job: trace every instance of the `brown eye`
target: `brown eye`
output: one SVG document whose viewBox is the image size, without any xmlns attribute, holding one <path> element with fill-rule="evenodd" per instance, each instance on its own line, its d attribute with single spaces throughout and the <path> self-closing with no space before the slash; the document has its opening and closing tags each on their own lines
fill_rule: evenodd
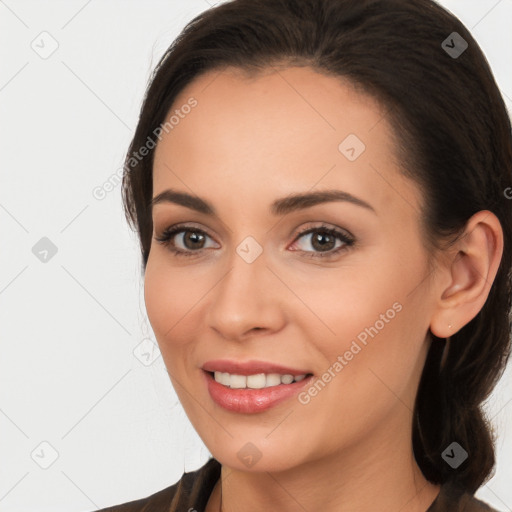
<svg viewBox="0 0 512 512">
<path fill-rule="evenodd" d="M 310 239 L 299 250 L 307 253 L 311 253 L 309 257 L 329 257 L 337 254 L 353 245 L 355 241 L 353 237 L 341 231 L 325 226 L 318 226 L 301 231 L 295 240 L 300 240 L 301 238 Z M 308 246 L 313 248 L 313 252 L 308 250 Z M 335 244 L 339 242 L 337 246 Z"/>
<path fill-rule="evenodd" d="M 182 243 L 189 249 L 201 249 L 205 239 L 204 235 L 200 233 L 188 230 L 183 230 L 184 235 L 182 238 Z"/>
<path fill-rule="evenodd" d="M 175 254 L 181 256 L 187 256 L 194 255 L 194 253 L 200 253 L 205 247 L 205 239 L 210 238 L 208 234 L 198 228 L 178 226 L 176 227 L 166 229 L 161 235 L 155 238 L 156 241 L 166 246 Z"/>
</svg>

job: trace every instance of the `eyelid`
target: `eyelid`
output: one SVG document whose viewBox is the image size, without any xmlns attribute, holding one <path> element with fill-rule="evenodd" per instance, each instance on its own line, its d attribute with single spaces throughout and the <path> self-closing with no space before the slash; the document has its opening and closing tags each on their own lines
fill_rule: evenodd
<svg viewBox="0 0 512 512">
<path fill-rule="evenodd" d="M 168 245 L 170 244 L 170 239 L 174 238 L 177 234 L 188 231 L 203 233 L 218 244 L 219 243 L 215 241 L 215 237 L 210 234 L 208 230 L 202 227 L 197 226 L 193 223 L 184 222 L 170 225 L 164 228 L 158 237 L 155 232 L 154 238 L 161 243 Z M 178 250 L 184 252 L 193 252 L 198 253 L 203 249 L 200 249 L 196 251 L 188 251 Z M 167 236 L 170 232 L 172 234 L 168 239 Z"/>
<path fill-rule="evenodd" d="M 303 235 L 307 234 L 313 231 L 322 230 L 322 229 L 335 231 L 345 236 L 350 239 L 355 241 L 355 237 L 346 229 L 337 226 L 333 224 L 328 223 L 321 221 L 310 221 L 296 230 L 293 235 L 294 241 L 299 237 Z"/>
<path fill-rule="evenodd" d="M 204 228 L 203 226 L 198 223 L 190 222 L 181 222 L 174 224 L 166 224 L 161 230 L 161 236 L 168 232 L 173 231 L 181 230 L 185 231 L 189 230 L 192 231 L 196 231 L 204 233 L 210 237 L 210 238 L 215 239 L 209 231 L 208 228 Z M 155 236 L 157 231 L 155 228 Z"/>
<path fill-rule="evenodd" d="M 297 244 L 300 240 L 302 238 L 312 233 L 325 231 L 329 235 L 342 242 L 342 245 L 332 250 L 322 252 L 312 251 L 306 251 L 299 249 L 292 249 L 303 253 L 309 257 L 324 260 L 334 259 L 347 250 L 353 247 L 356 243 L 356 239 L 348 230 L 323 222 L 316 224 L 314 222 L 308 227 L 303 227 L 296 232 L 294 239 L 291 245 Z"/>
<path fill-rule="evenodd" d="M 339 227 L 335 225 L 321 221 L 310 221 L 305 223 L 306 226 L 303 225 L 292 232 L 293 241 L 295 242 L 298 236 L 306 234 L 309 229 L 314 230 L 320 230 L 321 228 L 330 229 L 341 232 L 351 239 L 355 240 L 355 238 L 347 229 Z M 180 228 L 184 230 L 191 229 L 197 229 L 197 231 L 203 232 L 213 239 L 215 238 L 210 233 L 207 228 L 202 227 L 199 223 L 189 222 L 184 222 L 166 226 L 162 231 L 162 233 Z"/>
<path fill-rule="evenodd" d="M 291 251 L 296 251 L 317 259 L 327 259 L 336 257 L 342 252 L 352 247 L 356 242 L 356 238 L 346 229 L 321 221 L 309 221 L 306 225 L 295 231 L 291 245 L 295 244 L 303 237 L 316 231 L 324 231 L 329 233 L 330 235 L 343 242 L 342 246 L 332 250 L 326 251 L 306 251 L 299 249 L 294 249 Z M 175 247 L 170 241 L 179 234 L 188 231 L 202 233 L 216 242 L 214 237 L 207 230 L 202 227 L 198 227 L 192 222 L 184 222 L 169 226 L 163 230 L 161 235 L 154 237 L 156 241 L 168 247 L 171 252 L 178 256 L 189 256 L 200 255 L 209 248 L 201 248 L 197 250 L 186 250 Z"/>
</svg>

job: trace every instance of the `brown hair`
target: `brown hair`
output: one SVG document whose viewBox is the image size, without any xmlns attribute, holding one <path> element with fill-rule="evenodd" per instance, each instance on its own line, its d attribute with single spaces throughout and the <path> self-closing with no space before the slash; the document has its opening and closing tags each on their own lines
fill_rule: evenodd
<svg viewBox="0 0 512 512">
<path fill-rule="evenodd" d="M 377 99 L 387 108 L 397 140 L 402 172 L 420 186 L 424 195 L 422 214 L 425 243 L 430 253 L 456 238 L 472 215 L 481 210 L 491 210 L 498 218 L 504 232 L 504 251 L 498 272 L 485 305 L 476 317 L 452 336 L 445 364 L 439 367 L 445 341 L 434 336 L 421 379 L 415 404 L 412 442 L 416 460 L 426 478 L 434 483 L 452 482 L 472 494 L 488 479 L 495 463 L 493 431 L 480 406 L 501 377 L 510 353 L 512 275 L 512 204 L 505 191 L 512 187 L 512 141 L 510 119 L 487 61 L 475 40 L 459 20 L 431 0 L 234 0 L 203 12 L 190 22 L 161 58 L 152 75 L 145 95 L 138 124 L 126 158 L 122 192 L 126 217 L 140 238 L 143 274 L 147 264 L 153 228 L 151 215 L 153 148 L 144 159 L 133 160 L 133 154 L 150 140 L 155 129 L 164 121 L 178 93 L 201 73 L 233 66 L 242 70 L 256 72 L 280 65 L 306 65 L 321 73 L 342 77 Z M 442 453 L 455 440 L 470 456 L 455 470 L 442 459 Z M 450 49 L 455 47 L 453 32 L 457 32 L 469 46 L 459 55 L 450 55 L 442 41 L 448 40 Z"/>
</svg>

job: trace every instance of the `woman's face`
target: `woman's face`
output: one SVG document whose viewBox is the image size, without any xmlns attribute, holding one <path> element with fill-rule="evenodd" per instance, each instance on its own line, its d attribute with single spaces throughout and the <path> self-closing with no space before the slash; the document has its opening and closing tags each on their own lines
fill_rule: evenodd
<svg viewBox="0 0 512 512">
<path fill-rule="evenodd" d="M 330 456 L 371 464 L 389 450 L 399 450 L 410 441 L 411 416 L 418 384 L 428 348 L 427 332 L 435 303 L 420 228 L 420 190 L 399 173 L 389 127 L 383 110 L 375 101 L 354 91 L 342 80 L 322 75 L 306 67 L 294 67 L 248 79 L 237 71 L 210 72 L 198 78 L 181 92 L 166 120 L 175 115 L 172 129 L 165 132 L 155 151 L 153 199 L 167 190 L 199 198 L 209 205 L 214 214 L 163 199 L 153 205 L 154 236 L 145 275 L 145 301 L 148 315 L 172 382 L 189 419 L 212 454 L 226 466 L 245 470 L 278 471 Z M 311 376 L 292 384 L 278 384 L 267 375 L 249 378 L 224 376 L 235 388 L 213 383 L 204 366 L 219 359 L 241 364 L 252 360 L 287 367 Z M 322 191 L 339 191 L 337 200 L 286 201 L 290 196 L 316 194 Z M 232 374 L 287 373 L 267 367 L 227 372 Z M 182 230 L 172 235 L 166 245 L 154 239 L 179 223 Z M 271 385 L 267 390 L 236 389 L 249 382 L 250 386 Z"/>
</svg>

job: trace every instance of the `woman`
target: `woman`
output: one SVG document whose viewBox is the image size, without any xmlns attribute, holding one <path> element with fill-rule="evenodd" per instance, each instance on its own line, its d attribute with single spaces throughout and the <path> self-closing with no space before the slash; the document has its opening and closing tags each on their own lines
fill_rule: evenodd
<svg viewBox="0 0 512 512">
<path fill-rule="evenodd" d="M 480 407 L 503 372 L 510 349 L 512 207 L 512 146 L 510 121 L 486 59 L 465 26 L 431 0 L 235 0 L 202 13 L 189 24 L 160 61 L 150 82 L 126 163 L 122 190 L 127 218 L 140 236 L 147 312 L 171 380 L 189 419 L 214 457 L 205 465 L 159 493 L 103 511 L 393 511 L 424 512 L 493 510 L 473 495 L 491 474 L 494 464 L 493 432 Z"/>
</svg>

